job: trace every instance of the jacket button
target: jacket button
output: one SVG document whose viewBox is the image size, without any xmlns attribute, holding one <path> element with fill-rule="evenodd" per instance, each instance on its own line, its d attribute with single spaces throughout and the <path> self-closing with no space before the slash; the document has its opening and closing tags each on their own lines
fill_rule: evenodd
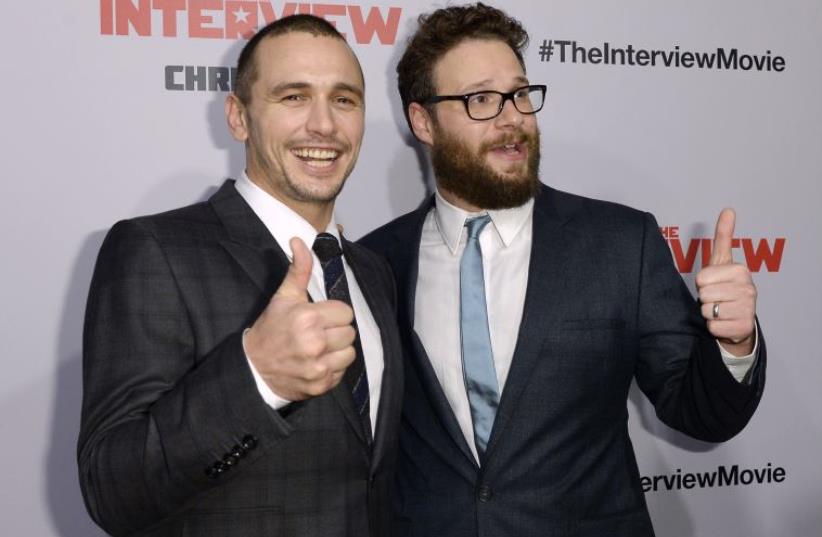
<svg viewBox="0 0 822 537">
<path fill-rule="evenodd" d="M 489 485 L 484 485 L 479 488 L 478 493 L 478 499 L 482 502 L 489 502 L 493 495 L 493 492 Z"/>
<path fill-rule="evenodd" d="M 235 465 L 239 462 L 239 458 L 238 458 L 231 454 L 226 454 L 224 457 L 222 462 L 228 467 L 231 467 Z"/>
<path fill-rule="evenodd" d="M 224 473 L 227 468 L 225 464 L 221 461 L 216 462 L 210 467 L 206 469 L 206 474 L 209 478 L 214 479 L 218 478 L 223 473 Z"/>
<path fill-rule="evenodd" d="M 243 437 L 241 443 L 242 448 L 247 451 L 252 449 L 256 447 L 257 443 L 257 438 L 252 435 L 248 434 Z"/>
<path fill-rule="evenodd" d="M 231 455 L 239 459 L 240 458 L 244 457 L 246 454 L 246 450 L 242 447 L 240 445 L 236 445 L 234 446 L 233 446 L 231 451 Z"/>
</svg>

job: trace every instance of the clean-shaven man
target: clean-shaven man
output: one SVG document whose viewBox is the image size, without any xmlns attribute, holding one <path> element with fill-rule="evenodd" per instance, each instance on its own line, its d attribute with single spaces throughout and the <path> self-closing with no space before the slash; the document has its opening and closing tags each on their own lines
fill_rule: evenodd
<svg viewBox="0 0 822 537">
<path fill-rule="evenodd" d="M 246 172 L 236 181 L 227 181 L 208 201 L 162 214 L 123 221 L 112 227 L 101 249 L 90 290 L 84 336 L 84 400 L 78 455 L 81 485 L 88 510 L 97 523 L 111 535 L 249 537 L 299 536 L 382 537 L 389 534 L 390 496 L 397 439 L 402 374 L 391 272 L 384 260 L 339 236 L 333 213 L 334 201 L 355 163 L 364 131 L 364 81 L 357 58 L 334 27 L 322 19 L 301 15 L 278 20 L 255 34 L 239 57 L 236 89 L 224 105 L 230 133 L 246 147 Z"/>
</svg>

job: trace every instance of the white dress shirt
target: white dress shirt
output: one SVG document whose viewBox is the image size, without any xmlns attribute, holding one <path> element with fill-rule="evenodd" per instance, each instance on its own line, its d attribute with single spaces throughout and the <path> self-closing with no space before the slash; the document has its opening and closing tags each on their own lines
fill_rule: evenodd
<svg viewBox="0 0 822 537">
<path fill-rule="evenodd" d="M 427 215 L 423 225 L 419 253 L 418 278 L 416 288 L 414 326 L 474 457 L 478 461 L 469 402 L 465 388 L 461 355 L 459 306 L 460 302 L 460 262 L 467 238 L 464 225 L 466 220 L 487 213 L 491 219 L 479 236 L 481 250 L 490 336 L 497 379 L 502 393 L 512 361 L 522 316 L 527 284 L 532 241 L 533 199 L 517 208 L 470 213 L 449 203 L 437 191 L 435 205 Z M 735 358 L 720 347 L 724 361 L 735 378 L 740 382 L 751 366 L 757 350 L 745 358 Z"/>
<path fill-rule="evenodd" d="M 289 242 L 292 237 L 299 237 L 311 249 L 317 234 L 313 226 L 290 208 L 261 189 L 248 178 L 245 172 L 235 184 L 235 188 L 270 232 L 290 261 L 293 257 Z M 352 270 L 343 257 L 343 263 L 362 347 L 369 386 L 370 400 L 370 417 L 372 430 L 376 430 L 376 424 L 384 366 L 382 345 L 379 328 L 369 308 Z M 312 250 L 313 261 L 311 277 L 308 284 L 308 292 L 313 301 L 317 302 L 327 300 L 322 268 L 319 260 Z M 265 402 L 277 410 L 291 402 L 275 394 L 265 382 L 249 360 L 249 365 L 253 374 L 259 391 Z M 326 231 L 341 240 L 333 214 Z"/>
</svg>

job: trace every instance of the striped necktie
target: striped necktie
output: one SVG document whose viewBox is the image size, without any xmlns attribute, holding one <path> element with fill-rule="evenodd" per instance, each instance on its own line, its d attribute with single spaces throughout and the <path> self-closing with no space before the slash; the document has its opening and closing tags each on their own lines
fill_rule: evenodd
<svg viewBox="0 0 822 537">
<path fill-rule="evenodd" d="M 319 233 L 313 245 L 313 249 L 320 261 L 323 271 L 327 298 L 342 301 L 353 308 L 346 276 L 343 265 L 342 250 L 335 236 L 328 233 Z M 355 319 L 352 324 L 357 332 L 354 343 L 356 357 L 346 370 L 344 379 L 351 391 L 355 409 L 359 415 L 368 443 L 372 442 L 372 431 L 370 417 L 370 398 L 368 381 L 360 338 Z"/>
</svg>

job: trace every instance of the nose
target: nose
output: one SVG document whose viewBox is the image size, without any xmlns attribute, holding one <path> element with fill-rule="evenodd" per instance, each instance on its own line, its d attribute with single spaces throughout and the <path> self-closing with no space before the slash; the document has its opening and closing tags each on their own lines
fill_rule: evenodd
<svg viewBox="0 0 822 537">
<path fill-rule="evenodd" d="M 495 119 L 496 125 L 501 128 L 516 128 L 522 125 L 524 121 L 524 115 L 515 108 L 513 98 L 508 98 L 503 103 L 503 107 L 499 115 Z"/>
<path fill-rule="evenodd" d="M 310 132 L 325 137 L 329 136 L 335 132 L 336 127 L 331 107 L 329 103 L 322 99 L 318 99 L 311 103 L 306 124 L 306 129 Z"/>
</svg>

